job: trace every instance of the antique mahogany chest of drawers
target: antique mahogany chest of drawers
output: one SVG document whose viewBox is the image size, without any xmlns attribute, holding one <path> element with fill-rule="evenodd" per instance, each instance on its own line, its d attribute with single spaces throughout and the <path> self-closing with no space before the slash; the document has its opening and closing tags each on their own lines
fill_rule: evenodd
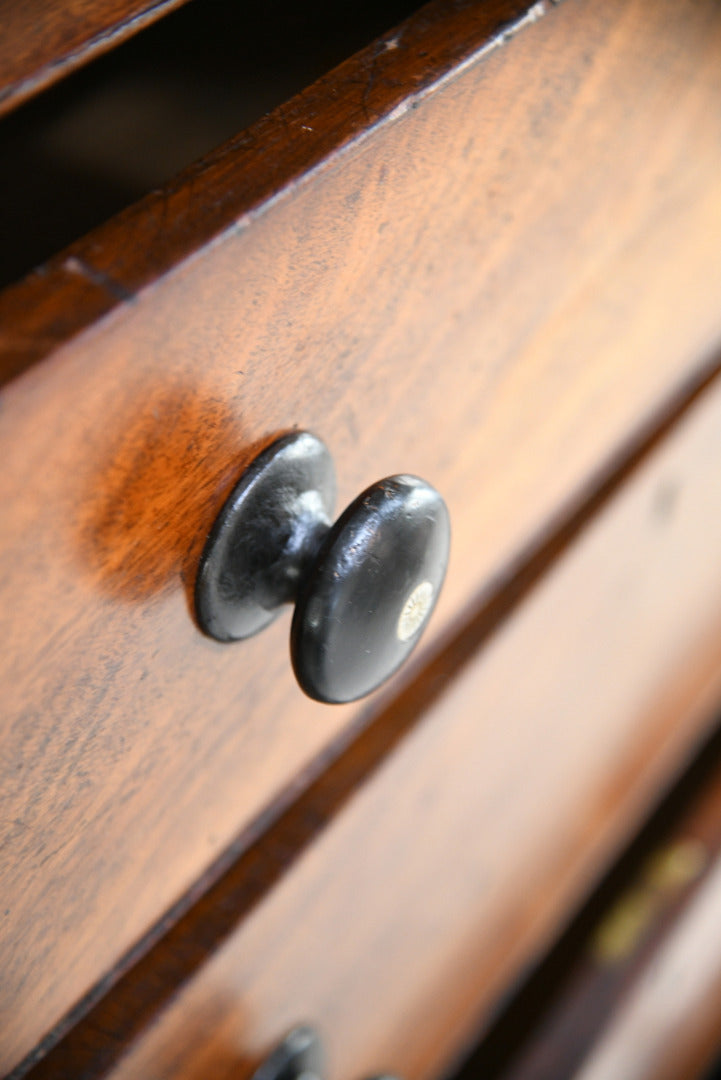
<svg viewBox="0 0 721 1080">
<path fill-rule="evenodd" d="M 329 1080 L 359 1080 L 383 1071 L 428 1080 L 449 1070 L 588 892 L 709 730 L 721 698 L 721 15 L 717 0 L 433 0 L 274 110 L 62 251 L 0 293 L 0 619 L 2 623 L 0 745 L 0 1074 L 18 1077 L 246 1078 L 294 1024 L 313 1023 L 325 1041 Z M 288 618 L 244 642 L 225 646 L 199 632 L 192 599 L 199 557 L 216 515 L 247 463 L 277 436 L 301 428 L 323 437 L 336 459 L 339 507 L 377 478 L 407 472 L 426 477 L 446 498 L 453 539 L 445 589 L 414 657 L 375 694 L 351 705 L 325 706 L 301 694 L 288 661 Z M 159 32 L 175 3 L 0 4 L 3 123 L 21 123 L 31 96 L 156 19 Z"/>
</svg>

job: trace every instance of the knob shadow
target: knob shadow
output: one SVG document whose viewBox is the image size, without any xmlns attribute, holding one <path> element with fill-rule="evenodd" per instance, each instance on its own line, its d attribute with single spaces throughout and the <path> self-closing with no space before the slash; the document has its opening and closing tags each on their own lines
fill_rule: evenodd
<svg viewBox="0 0 721 1080">
<path fill-rule="evenodd" d="M 105 442 L 107 449 L 94 472 L 91 488 L 86 492 L 77 522 L 78 554 L 85 570 L 93 575 L 100 589 L 114 599 L 137 605 L 182 583 L 189 609 L 194 618 L 193 589 L 199 557 L 218 510 L 245 466 L 278 434 L 259 440 L 250 440 L 240 412 L 233 411 L 231 401 L 207 388 L 153 385 L 135 391 L 131 408 L 113 417 L 113 426 Z"/>
</svg>

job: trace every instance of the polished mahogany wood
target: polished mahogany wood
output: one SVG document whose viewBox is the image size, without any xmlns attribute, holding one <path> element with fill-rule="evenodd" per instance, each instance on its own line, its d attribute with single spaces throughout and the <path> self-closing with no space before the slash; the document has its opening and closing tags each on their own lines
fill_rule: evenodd
<svg viewBox="0 0 721 1080">
<path fill-rule="evenodd" d="M 16 1063 L 235 843 L 240 847 L 323 765 L 323 754 L 371 714 L 364 708 L 332 710 L 303 701 L 287 668 L 286 621 L 235 650 L 204 639 L 193 623 L 190 599 L 199 554 L 215 515 L 244 463 L 274 436 L 298 424 L 326 438 L 339 464 L 341 504 L 376 477 L 406 470 L 426 476 L 450 504 L 454 543 L 446 589 L 429 632 L 428 648 L 587 492 L 633 434 L 700 374 L 721 334 L 718 229 L 721 209 L 721 35 L 721 12 L 715 3 L 571 0 L 565 4 L 435 4 L 166 188 L 148 198 L 0 299 L 0 337 L 6 374 L 23 371 L 4 388 L 0 418 L 0 617 L 3 633 L 0 780 L 3 801 L 2 1042 L 2 1068 Z"/>
<path fill-rule="evenodd" d="M 0 0 L 0 116 L 62 77 L 146 27 L 182 4 L 185 0 L 66 0 L 23 0 L 22 4 L 11 0 Z"/>
<path fill-rule="evenodd" d="M 286 1030 L 301 1020 L 318 1026 L 329 1046 L 329 1076 L 344 1080 L 385 1070 L 417 1080 L 441 1074 L 495 1009 L 498 998 L 556 932 L 701 738 L 721 694 L 721 496 L 716 467 L 721 431 L 721 381 L 717 380 L 669 435 L 587 515 L 577 515 L 562 558 L 553 541 L 479 613 L 174 928 L 29 1075 L 35 1080 L 154 1077 L 170 1080 L 246 1077 Z"/>
<path fill-rule="evenodd" d="M 258 209 L 283 193 L 290 194 L 298 181 L 357 141 L 416 105 L 463 65 L 501 48 L 521 29 L 545 11 L 544 5 L 525 0 L 495 0 L 487 4 L 464 3 L 449 12 L 443 4 L 428 5 L 421 16 L 404 23 L 402 35 L 392 32 L 345 63 L 164 186 L 0 296 L 0 380 L 6 380 L 58 347 L 118 305 L 131 301 L 141 289 L 159 279 L 228 230 L 243 230 Z M 360 182 L 366 187 L 373 221 L 383 209 L 385 188 L 403 187 L 408 180 L 387 165 L 380 178 L 363 170 L 358 177 L 340 177 L 330 186 L 350 202 L 335 208 L 346 219 L 356 243 L 365 244 L 363 204 L 357 205 Z M 448 179 L 427 174 L 415 200 L 428 198 L 427 184 L 439 189 L 434 199 L 442 198 Z M 324 231 L 332 240 L 336 224 L 331 217 L 324 224 Z M 371 246 L 379 246 L 374 223 Z"/>
</svg>

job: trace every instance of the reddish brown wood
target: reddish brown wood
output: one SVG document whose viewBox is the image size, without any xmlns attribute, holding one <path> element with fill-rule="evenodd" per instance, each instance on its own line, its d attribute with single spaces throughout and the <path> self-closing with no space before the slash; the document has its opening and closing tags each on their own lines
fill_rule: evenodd
<svg viewBox="0 0 721 1080">
<path fill-rule="evenodd" d="M 540 573 L 558 551 L 552 541 L 377 719 L 31 1075 L 36 1080 L 109 1076 L 116 1080 L 146 1075 L 184 1080 L 246 1076 L 287 1028 L 301 1019 L 318 1024 L 330 1046 L 329 1074 L 342 1080 L 388 1068 L 413 1079 L 440 1074 L 496 1000 L 554 931 L 695 744 L 721 691 L 721 576 L 715 556 L 721 519 L 715 461 L 721 426 L 721 386 L 717 383 L 626 483 L 609 484 L 610 502 L 589 521 L 596 504 L 567 526 L 577 539 L 545 575 Z"/>
<path fill-rule="evenodd" d="M 0 300 L 6 368 L 28 368 L 5 389 L 0 419 L 1 585 L 3 717 L 0 738 L 5 916 L 0 929 L 6 1069 L 30 1049 L 237 838 L 258 835 L 260 817 L 286 802 L 337 737 L 367 720 L 365 708 L 331 711 L 303 700 L 291 681 L 284 623 L 237 649 L 224 649 L 198 635 L 188 603 L 199 548 L 227 489 L 257 446 L 297 423 L 326 438 L 339 463 L 341 503 L 378 476 L 405 469 L 423 474 L 447 496 L 454 523 L 454 554 L 433 634 L 448 628 L 540 532 L 551 531 L 630 436 L 701 372 L 721 332 L 718 223 L 721 218 L 721 113 L 709 106 L 721 95 L 721 13 L 715 3 L 575 0 L 562 6 L 516 7 L 516 35 L 497 36 L 513 5 L 436 5 L 159 194 L 155 194 Z M 666 572 L 683 584 L 685 553 Z"/>
<path fill-rule="evenodd" d="M 80 66 L 118 44 L 181 5 L 185 0 L 76 0 L 63 2 L 59 0 L 0 0 L 0 116 Z"/>
<path fill-rule="evenodd" d="M 117 217 L 16 286 L 0 294 L 0 377 L 3 381 L 20 372 L 156 280 L 227 231 L 244 231 L 252 215 L 280 193 L 290 193 L 296 183 L 320 165 L 401 112 L 413 107 L 461 65 L 499 47 L 529 20 L 529 12 L 540 8 L 529 0 L 495 0 L 486 4 L 463 3 L 450 13 L 443 4 L 432 4 L 406 23 L 400 36 L 392 32 L 196 164 L 172 182 Z M 365 174 L 340 181 L 347 197 L 353 199 L 359 181 L 376 189 L 374 203 L 386 188 L 387 172 L 378 180 Z M 360 208 L 353 200 L 348 207 L 354 217 Z M 430 180 L 444 188 L 442 176 Z"/>
</svg>

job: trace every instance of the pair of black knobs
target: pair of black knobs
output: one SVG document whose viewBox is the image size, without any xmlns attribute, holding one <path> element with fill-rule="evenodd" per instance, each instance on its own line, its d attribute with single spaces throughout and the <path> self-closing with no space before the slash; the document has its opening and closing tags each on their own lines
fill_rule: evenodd
<svg viewBox="0 0 721 1080">
<path fill-rule="evenodd" d="M 386 680 L 403 662 L 415 646 L 435 606 L 448 561 L 450 532 L 447 508 L 439 493 L 422 479 L 408 475 L 391 476 L 370 486 L 331 524 L 335 493 L 333 461 L 324 443 L 305 431 L 282 437 L 257 456 L 242 475 L 216 520 L 202 554 L 196 584 L 196 612 L 201 629 L 218 640 L 227 642 L 250 637 L 272 622 L 284 604 L 295 602 L 291 634 L 291 659 L 299 684 L 310 697 L 334 704 L 364 697 Z"/>
</svg>

